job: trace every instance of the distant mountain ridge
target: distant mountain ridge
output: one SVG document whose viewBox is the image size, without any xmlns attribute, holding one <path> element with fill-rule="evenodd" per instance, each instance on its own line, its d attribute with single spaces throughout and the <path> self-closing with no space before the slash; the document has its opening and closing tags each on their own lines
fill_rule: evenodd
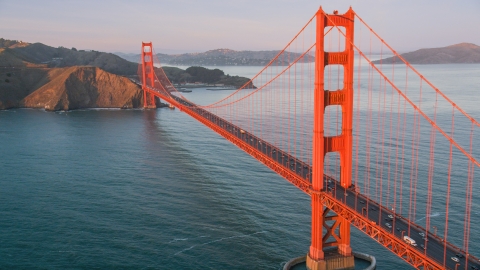
<svg viewBox="0 0 480 270">
<path fill-rule="evenodd" d="M 480 63 L 480 46 L 470 43 L 461 43 L 439 48 L 427 48 L 402 54 L 401 55 L 405 60 L 411 64 L 442 64 L 465 63 Z M 401 63 L 401 60 L 397 57 L 391 57 L 375 61 L 372 63 L 380 63 L 387 64 L 395 62 L 396 63 Z"/>
<path fill-rule="evenodd" d="M 19 67 L 33 66 L 40 67 L 46 67 L 51 68 L 58 67 L 81 66 L 95 66 L 112 73 L 119 75 L 135 75 L 138 69 L 138 65 L 111 53 L 107 53 L 96 51 L 92 51 L 78 50 L 74 48 L 70 49 L 63 47 L 56 48 L 40 43 L 29 43 L 0 39 L 0 62 L 2 66 Z"/>
<path fill-rule="evenodd" d="M 156 55 L 162 64 L 173 65 L 206 66 L 266 66 L 273 58 L 279 54 L 280 50 L 260 51 L 237 51 L 229 49 L 216 49 L 200 53 L 168 54 L 157 53 Z M 284 52 L 284 54 L 276 60 L 275 65 L 288 65 L 295 59 L 302 55 L 298 53 L 288 52 Z M 140 59 L 140 54 L 135 55 L 129 54 L 117 53 L 120 57 L 133 62 L 138 62 Z M 307 62 L 313 62 L 315 58 L 311 55 L 307 55 L 300 61 Z"/>
<path fill-rule="evenodd" d="M 229 49 L 217 49 L 199 53 L 169 54 L 156 53 L 157 57 L 163 65 L 186 66 L 265 66 L 280 52 L 279 50 L 261 51 L 237 51 Z M 480 63 L 480 46 L 470 43 L 461 43 L 439 48 L 427 48 L 421 49 L 411 52 L 401 54 L 410 64 L 439 64 L 462 63 Z M 285 52 L 284 57 L 279 57 L 276 65 L 287 65 L 300 56 L 298 53 Z M 140 59 L 140 54 L 133 54 L 115 53 L 119 56 L 127 60 L 138 63 Z M 386 64 L 394 62 L 399 64 L 400 60 L 396 57 L 391 57 L 374 61 L 374 63 L 384 63 Z M 307 62 L 314 62 L 314 56 L 310 55 L 306 55 L 302 61 Z"/>
</svg>

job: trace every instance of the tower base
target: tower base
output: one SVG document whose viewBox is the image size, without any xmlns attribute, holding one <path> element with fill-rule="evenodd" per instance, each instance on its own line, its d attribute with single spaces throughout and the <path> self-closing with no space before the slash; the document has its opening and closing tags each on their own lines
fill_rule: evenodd
<svg viewBox="0 0 480 270">
<path fill-rule="evenodd" d="M 323 260 L 315 260 L 311 258 L 308 254 L 306 260 L 306 265 L 307 269 L 312 270 L 331 270 L 336 269 L 349 270 L 355 268 L 354 256 L 352 255 L 348 256 L 344 256 L 338 253 L 336 249 L 329 252 L 325 251 L 325 256 Z"/>
<path fill-rule="evenodd" d="M 352 252 L 352 253 L 357 261 L 369 262 L 369 265 L 365 268 L 362 270 L 375 270 L 376 268 L 376 261 L 375 257 L 367 254 L 355 252 Z M 294 268 L 295 266 L 300 265 L 305 265 L 307 260 L 308 256 L 300 256 L 289 261 L 284 265 L 283 270 L 290 270 Z M 302 268 L 302 266 L 299 267 Z"/>
</svg>

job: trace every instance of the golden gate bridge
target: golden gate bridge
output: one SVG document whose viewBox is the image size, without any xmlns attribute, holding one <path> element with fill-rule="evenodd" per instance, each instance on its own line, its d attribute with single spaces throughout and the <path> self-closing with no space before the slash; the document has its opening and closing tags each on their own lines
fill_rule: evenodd
<svg viewBox="0 0 480 270">
<path fill-rule="evenodd" d="M 142 43 L 141 63 L 139 67 L 139 77 L 144 93 L 144 108 L 154 107 L 156 96 L 185 112 L 246 152 L 310 196 L 312 204 L 311 245 L 307 253 L 307 268 L 312 269 L 333 269 L 333 263 L 324 251 L 333 249 L 342 256 L 342 268 L 352 267 L 354 262 L 350 245 L 350 228 L 354 226 L 417 269 L 480 269 L 478 228 L 478 217 L 472 214 L 472 209 L 478 209 L 479 200 L 473 192 L 479 183 L 475 181 L 474 170 L 480 165 L 476 158 L 479 153 L 475 136 L 479 123 L 451 100 L 408 63 L 350 8 L 345 14 L 328 14 L 320 8 L 278 55 L 274 58 L 249 82 L 226 97 L 212 104 L 197 104 L 184 97 L 168 79 L 153 51 L 152 43 Z"/>
</svg>

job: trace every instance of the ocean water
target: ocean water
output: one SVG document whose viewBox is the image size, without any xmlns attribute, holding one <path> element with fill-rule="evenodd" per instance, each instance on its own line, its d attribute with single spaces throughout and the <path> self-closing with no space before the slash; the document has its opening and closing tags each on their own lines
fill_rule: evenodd
<svg viewBox="0 0 480 270">
<path fill-rule="evenodd" d="M 0 269 L 282 269 L 284 263 L 290 259 L 307 253 L 310 242 L 310 200 L 308 196 L 231 144 L 182 112 L 168 109 L 148 110 L 82 110 L 56 113 L 27 109 L 0 111 Z M 472 98 L 463 99 L 464 91 L 469 91 L 468 97 L 479 95 L 480 65 L 434 65 L 417 67 L 423 73 L 468 111 L 478 109 Z M 352 228 L 352 249 L 377 256 L 377 269 L 412 269 L 409 265 L 357 230 Z M 257 67 L 237 67 L 225 73 L 242 75 L 256 72 Z M 229 94 L 222 91 L 210 91 L 211 97 Z M 471 75 L 466 77 L 449 76 L 458 73 Z M 460 83 L 462 91 L 455 92 Z"/>
</svg>

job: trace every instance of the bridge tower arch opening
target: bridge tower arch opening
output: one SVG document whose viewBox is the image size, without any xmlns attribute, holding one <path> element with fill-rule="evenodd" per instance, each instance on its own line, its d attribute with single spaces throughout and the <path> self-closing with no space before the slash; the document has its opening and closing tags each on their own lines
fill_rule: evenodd
<svg viewBox="0 0 480 270">
<path fill-rule="evenodd" d="M 142 42 L 141 58 L 142 70 L 142 78 L 140 78 L 142 83 L 143 95 L 144 108 L 156 108 L 155 101 L 155 96 L 148 91 L 148 87 L 154 87 L 155 83 L 155 75 L 153 61 L 153 51 L 152 42 L 147 42 L 149 43 Z"/>
<path fill-rule="evenodd" d="M 336 246 L 339 253 L 346 258 L 344 265 L 345 268 L 353 267 L 354 262 L 350 242 L 350 223 L 341 217 L 332 214 L 330 209 L 325 208 L 322 202 L 322 193 L 326 191 L 324 184 L 324 161 L 327 153 L 336 152 L 340 155 L 340 185 L 345 188 L 352 186 L 352 137 L 353 115 L 353 86 L 354 52 L 353 48 L 354 28 L 354 12 L 351 7 L 345 14 L 327 14 L 320 7 L 316 15 L 316 40 L 315 63 L 314 112 L 313 143 L 312 159 L 313 163 L 312 184 L 312 235 L 311 244 L 307 258 L 307 269 L 330 269 L 325 257 L 324 248 Z M 325 136 L 324 124 L 325 108 L 332 105 L 337 105 L 341 107 L 341 133 L 335 136 Z M 335 52 L 325 52 L 325 27 L 337 27 L 341 27 L 346 36 L 343 51 Z M 332 89 L 325 89 L 325 69 L 326 65 L 343 65 L 343 88 L 338 90 Z M 329 220 L 335 220 L 335 226 L 327 225 Z M 329 241 L 335 233 L 334 241 Z"/>
</svg>

